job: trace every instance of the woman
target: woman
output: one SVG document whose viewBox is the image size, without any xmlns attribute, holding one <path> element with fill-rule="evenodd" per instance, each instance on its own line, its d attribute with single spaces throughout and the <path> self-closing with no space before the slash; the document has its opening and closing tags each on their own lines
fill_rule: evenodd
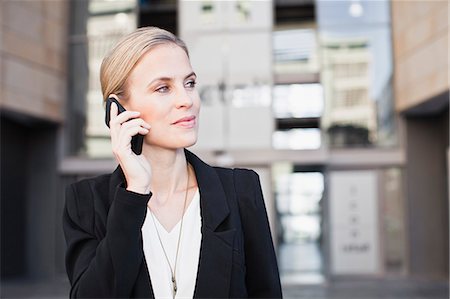
<svg viewBox="0 0 450 299">
<path fill-rule="evenodd" d="M 259 180 L 255 171 L 210 167 L 185 148 L 196 143 L 200 100 L 195 86 L 197 78 L 190 64 L 187 48 L 182 41 L 167 31 L 153 27 L 138 29 L 121 40 L 103 61 L 100 76 L 104 100 L 112 96 L 127 110 L 119 114 L 116 104 L 111 105 L 110 131 L 113 152 L 119 164 L 114 173 L 80 181 L 66 188 L 66 204 L 63 218 L 64 230 L 67 243 L 66 266 L 71 286 L 70 297 L 147 298 L 235 298 L 251 297 L 280 298 L 281 292 L 278 269 Z M 144 135 L 142 154 L 136 155 L 131 148 L 131 137 L 137 134 Z"/>
</svg>

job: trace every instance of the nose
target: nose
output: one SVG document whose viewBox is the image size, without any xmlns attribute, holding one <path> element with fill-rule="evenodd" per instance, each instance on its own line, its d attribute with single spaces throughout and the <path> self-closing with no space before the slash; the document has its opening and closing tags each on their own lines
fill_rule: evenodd
<svg viewBox="0 0 450 299">
<path fill-rule="evenodd" d="M 193 104 L 193 99 L 191 94 L 190 94 L 183 86 L 179 88 L 177 93 L 176 94 L 176 108 L 180 109 L 181 108 L 190 108 Z"/>
</svg>

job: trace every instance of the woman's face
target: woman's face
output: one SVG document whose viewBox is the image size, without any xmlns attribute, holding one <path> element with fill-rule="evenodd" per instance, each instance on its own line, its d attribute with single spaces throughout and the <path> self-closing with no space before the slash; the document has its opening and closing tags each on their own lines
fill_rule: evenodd
<svg viewBox="0 0 450 299">
<path fill-rule="evenodd" d="M 195 87 L 196 81 L 196 76 L 192 69 L 188 56 L 183 49 L 174 44 L 163 44 L 155 47 L 142 56 L 140 60 L 129 76 L 127 82 L 128 100 L 122 105 L 128 110 L 141 112 L 140 117 L 150 124 L 151 128 L 144 141 L 147 144 L 173 149 L 187 147 L 195 144 L 197 138 L 200 103 L 199 95 Z"/>
</svg>

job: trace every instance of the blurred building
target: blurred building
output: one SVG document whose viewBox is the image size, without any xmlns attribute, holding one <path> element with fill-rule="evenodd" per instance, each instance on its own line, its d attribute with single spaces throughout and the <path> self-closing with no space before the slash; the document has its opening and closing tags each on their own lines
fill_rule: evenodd
<svg viewBox="0 0 450 299">
<path fill-rule="evenodd" d="M 254 168 L 260 175 L 279 260 L 283 283 L 321 283 L 337 279 L 417 277 L 428 279 L 448 278 L 449 204 L 449 117 L 448 1 L 354 1 L 298 0 L 248 1 L 104 0 L 0 1 L 1 223 L 1 280 L 65 278 L 64 257 L 65 247 L 61 225 L 65 185 L 81 178 L 112 171 L 117 163 L 112 159 L 98 79 L 101 59 L 119 37 L 141 26 L 159 26 L 180 35 L 188 44 L 193 67 L 198 75 L 202 106 L 199 143 L 191 149 L 212 165 Z"/>
<path fill-rule="evenodd" d="M 449 154 L 449 80 L 450 68 L 448 55 L 449 51 L 449 3 L 437 1 L 412 3 L 402 2 L 392 2 L 392 30 L 394 47 L 395 77 L 394 75 L 395 108 L 404 126 L 402 145 L 405 155 L 404 175 L 405 179 L 404 184 L 408 233 L 409 272 L 414 275 L 429 276 L 448 275 L 449 212 Z"/>
<path fill-rule="evenodd" d="M 323 63 L 321 80 L 326 87 L 325 96 L 326 102 L 325 106 L 329 111 L 322 120 L 322 127 L 329 132 L 329 145 L 334 146 L 357 145 L 361 146 L 365 145 L 369 145 L 376 142 L 377 125 L 376 112 L 376 104 L 374 100 L 369 98 L 370 86 L 371 82 L 369 75 L 371 60 L 368 42 L 363 39 L 359 39 L 345 40 L 341 38 L 335 42 L 323 40 L 322 43 L 323 53 L 322 51 Z"/>
</svg>

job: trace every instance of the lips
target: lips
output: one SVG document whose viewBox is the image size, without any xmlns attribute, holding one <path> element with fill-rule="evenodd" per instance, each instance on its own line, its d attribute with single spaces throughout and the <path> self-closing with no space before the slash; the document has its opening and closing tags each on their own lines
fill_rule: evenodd
<svg viewBox="0 0 450 299">
<path fill-rule="evenodd" d="M 189 128 L 194 126 L 195 124 L 196 117 L 192 115 L 193 116 L 190 116 L 184 117 L 178 120 L 171 124 L 184 127 Z"/>
</svg>

